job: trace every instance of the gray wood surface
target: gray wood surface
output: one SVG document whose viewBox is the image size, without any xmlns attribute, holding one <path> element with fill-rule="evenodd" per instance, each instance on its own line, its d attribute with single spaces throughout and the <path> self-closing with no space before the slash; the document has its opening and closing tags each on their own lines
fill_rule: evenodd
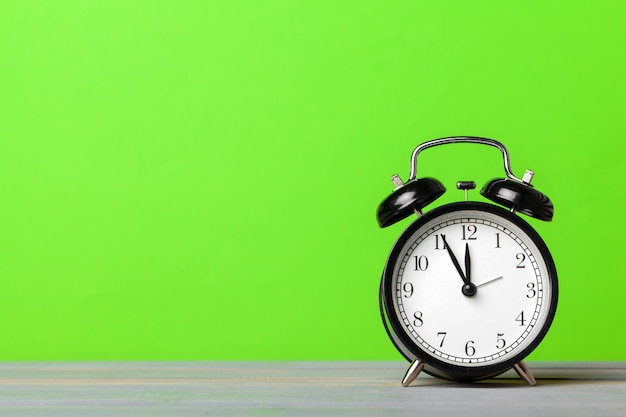
<svg viewBox="0 0 626 417">
<path fill-rule="evenodd" d="M 461 384 L 440 380 L 422 375 L 407 389 L 399 385 L 408 363 L 398 362 L 172 362 L 82 363 L 0 363 L 0 416 L 237 416 L 454 416 L 459 417 L 482 416 L 568 416 L 626 416 L 626 363 L 529 363 L 537 379 L 537 387 L 526 386 L 512 371 L 494 379 L 472 384 Z"/>
</svg>

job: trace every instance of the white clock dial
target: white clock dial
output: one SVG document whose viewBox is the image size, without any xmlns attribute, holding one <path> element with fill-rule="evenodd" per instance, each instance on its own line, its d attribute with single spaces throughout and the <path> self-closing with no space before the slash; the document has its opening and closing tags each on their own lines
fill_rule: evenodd
<svg viewBox="0 0 626 417">
<path fill-rule="evenodd" d="M 516 220 L 506 211 L 504 216 L 498 213 L 499 208 L 484 210 L 482 203 L 467 203 L 431 216 L 409 229 L 399 241 L 385 273 L 389 281 L 386 288 L 387 316 L 393 316 L 395 331 L 402 334 L 397 343 L 410 346 L 403 351 L 428 363 L 433 361 L 463 368 L 476 368 L 495 365 L 528 353 L 536 346 L 549 327 L 556 305 L 553 262 L 543 243 L 527 223 Z"/>
</svg>

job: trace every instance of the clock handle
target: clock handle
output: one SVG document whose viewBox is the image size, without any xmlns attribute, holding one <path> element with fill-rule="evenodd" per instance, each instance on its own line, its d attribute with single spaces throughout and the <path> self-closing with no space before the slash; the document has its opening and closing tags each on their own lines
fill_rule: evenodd
<svg viewBox="0 0 626 417">
<path fill-rule="evenodd" d="M 501 142 L 491 139 L 479 137 L 463 136 L 455 136 L 453 137 L 449 137 L 431 140 L 423 143 L 414 149 L 411 158 L 411 168 L 409 181 L 416 179 L 418 154 L 428 148 L 441 145 L 456 143 L 472 143 L 492 146 L 497 148 L 502 152 L 504 161 L 504 168 L 508 178 L 524 183 L 528 184 L 532 178 L 532 172 L 526 173 L 522 179 L 516 177 L 512 172 L 510 165 L 510 157 L 506 148 Z"/>
<path fill-rule="evenodd" d="M 456 143 L 472 143 L 493 146 L 500 150 L 503 156 L 506 179 L 494 179 L 487 183 L 480 192 L 483 196 L 508 208 L 513 212 L 518 212 L 545 221 L 551 221 L 554 213 L 553 204 L 547 196 L 537 190 L 530 184 L 535 173 L 529 169 L 525 171 L 524 176 L 520 179 L 513 174 L 510 165 L 510 157 L 506 148 L 501 142 L 488 138 L 465 136 L 456 136 L 437 139 L 425 142 L 414 149 L 411 158 L 411 171 L 407 185 L 416 179 L 417 167 L 417 160 L 419 153 L 428 148 L 441 145 Z"/>
</svg>

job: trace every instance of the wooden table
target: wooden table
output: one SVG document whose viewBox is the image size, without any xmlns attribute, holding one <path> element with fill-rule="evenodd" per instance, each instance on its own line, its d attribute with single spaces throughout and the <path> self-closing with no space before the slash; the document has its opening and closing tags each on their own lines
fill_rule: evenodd
<svg viewBox="0 0 626 417">
<path fill-rule="evenodd" d="M 537 386 L 529 387 L 511 371 L 495 379 L 472 384 L 461 384 L 443 381 L 422 375 L 407 389 L 399 383 L 409 363 L 402 362 L 215 362 L 33 363 L 0 363 L 0 416 L 64 416 L 329 416 L 453 416 L 457 417 L 486 416 L 561 416 L 565 417 L 626 416 L 626 363 L 529 363 L 537 379 Z"/>
</svg>

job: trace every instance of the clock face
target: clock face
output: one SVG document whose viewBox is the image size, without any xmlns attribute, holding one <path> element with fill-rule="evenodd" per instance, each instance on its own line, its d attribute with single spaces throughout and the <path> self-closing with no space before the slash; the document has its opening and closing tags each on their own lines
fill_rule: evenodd
<svg viewBox="0 0 626 417">
<path fill-rule="evenodd" d="M 539 235 L 524 221 L 514 214 L 495 206 L 482 203 L 456 203 L 440 207 L 424 215 L 409 227 L 397 242 L 386 267 L 381 288 L 385 315 L 393 332 L 394 342 L 407 357 L 421 360 L 434 367 L 452 372 L 463 370 L 463 375 L 481 375 L 505 370 L 524 357 L 537 346 L 550 326 L 556 309 L 557 293 L 556 271 L 551 256 Z"/>
</svg>

